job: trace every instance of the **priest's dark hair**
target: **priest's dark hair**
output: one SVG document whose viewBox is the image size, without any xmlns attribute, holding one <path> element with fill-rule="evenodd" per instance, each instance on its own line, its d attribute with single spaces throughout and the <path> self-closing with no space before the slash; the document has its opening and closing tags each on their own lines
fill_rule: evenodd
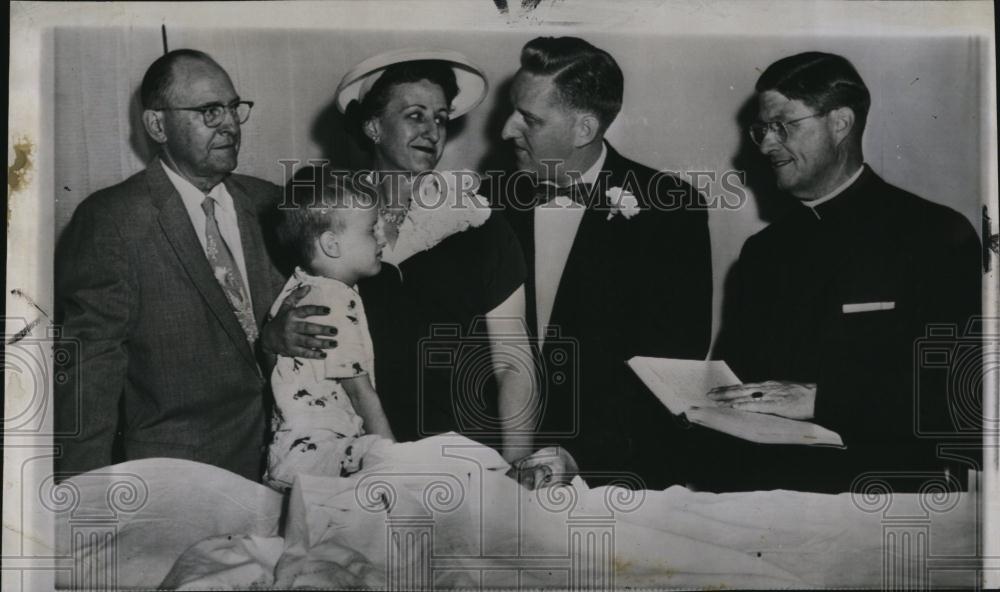
<svg viewBox="0 0 1000 592">
<path fill-rule="evenodd" d="M 756 91 L 760 93 L 771 90 L 777 91 L 789 99 L 801 101 L 808 106 L 820 112 L 825 112 L 842 107 L 849 107 L 854 113 L 858 139 L 864 130 L 871 101 L 869 90 L 850 61 L 840 55 L 818 52 L 805 52 L 780 59 L 769 66 L 761 75 L 756 84 Z"/>
<path fill-rule="evenodd" d="M 537 75 L 552 76 L 560 98 L 566 106 L 576 110 L 591 112 L 599 118 L 602 131 L 607 129 L 620 111 L 623 100 L 624 79 L 621 69 L 611 55 L 582 39 L 574 37 L 539 37 L 527 43 L 522 50 L 520 61 L 522 70 Z"/>
<path fill-rule="evenodd" d="M 168 102 L 170 89 L 174 78 L 173 73 L 175 65 L 179 62 L 185 60 L 203 61 L 215 65 L 219 64 L 208 54 L 199 50 L 189 49 L 178 49 L 169 52 L 158 58 L 147 68 L 140 86 L 140 101 L 143 109 L 155 109 L 167 106 Z"/>
</svg>

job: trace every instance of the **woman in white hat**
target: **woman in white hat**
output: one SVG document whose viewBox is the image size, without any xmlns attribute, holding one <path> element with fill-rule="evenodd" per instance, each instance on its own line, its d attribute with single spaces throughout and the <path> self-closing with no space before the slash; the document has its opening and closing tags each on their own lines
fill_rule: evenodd
<svg viewBox="0 0 1000 592">
<path fill-rule="evenodd" d="M 517 240 L 502 215 L 493 215 L 487 201 L 475 193 L 479 180 L 469 171 L 445 172 L 435 171 L 446 143 L 448 121 L 469 112 L 483 100 L 488 86 L 484 73 L 456 51 L 404 50 L 380 54 L 359 64 L 344 76 L 337 90 L 336 104 L 372 157 L 368 179 L 378 196 L 380 216 L 388 243 L 382 261 L 398 266 L 403 286 L 387 287 L 386 282 L 361 284 L 362 294 L 397 289 L 404 297 L 397 300 L 373 293 L 375 302 L 393 302 L 390 313 L 370 312 L 374 340 L 381 338 L 406 351 L 376 361 L 378 382 L 402 381 L 404 388 L 378 389 L 398 440 L 407 440 L 454 430 L 498 448 L 509 463 L 530 454 L 538 402 L 534 381 L 535 371 L 525 328 L 524 259 Z"/>
</svg>

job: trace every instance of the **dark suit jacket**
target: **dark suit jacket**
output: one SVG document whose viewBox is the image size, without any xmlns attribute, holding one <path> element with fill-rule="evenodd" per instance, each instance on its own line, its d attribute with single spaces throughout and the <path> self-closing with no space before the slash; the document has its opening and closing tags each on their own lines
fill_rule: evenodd
<svg viewBox="0 0 1000 592">
<path fill-rule="evenodd" d="M 62 455 L 57 458 L 57 472 L 74 474 L 111 464 L 116 428 L 123 431 L 123 460 L 153 457 L 185 458 L 215 465 L 258 481 L 265 435 L 265 383 L 256 356 L 212 271 L 182 201 L 156 158 L 147 169 L 114 186 L 90 195 L 77 209 L 63 239 L 57 259 L 56 292 L 63 319 L 63 338 L 79 343 L 69 364 L 78 378 L 56 385 L 55 415 Z M 256 178 L 233 174 L 224 181 L 236 207 L 251 297 L 259 326 L 283 284 L 266 251 L 257 214 L 277 201 L 280 189 Z"/>
<path fill-rule="evenodd" d="M 626 361 L 634 355 L 705 359 L 711 336 L 712 279 L 707 213 L 697 192 L 681 179 L 628 160 L 607 144 L 607 156 L 600 179 L 590 194 L 557 290 L 550 321 L 559 333 L 547 337 L 540 352 L 546 407 L 540 443 L 560 443 L 572 452 L 592 484 L 606 481 L 623 472 L 636 472 L 649 488 L 680 481 L 678 463 L 684 455 L 673 418 L 627 367 Z M 536 331 L 534 217 L 528 198 L 507 187 L 505 209 L 524 250 L 528 269 L 526 288 L 529 328 Z M 619 213 L 609 220 L 608 190 L 617 186 L 633 192 L 644 210 L 629 220 Z"/>
<path fill-rule="evenodd" d="M 887 184 L 866 166 L 859 179 L 839 196 L 817 207 L 816 212 L 798 203 L 788 215 L 747 240 L 733 274 L 732 292 L 727 294 L 727 314 L 717 351 L 744 381 L 783 380 L 817 383 L 815 422 L 840 433 L 848 449 L 836 450 L 789 446 L 760 446 L 743 443 L 733 452 L 716 457 L 739 457 L 740 471 L 725 472 L 739 479 L 712 489 L 789 488 L 843 492 L 865 471 L 936 471 L 948 464 L 936 449 L 936 444 L 964 442 L 978 450 L 980 407 L 976 327 L 968 323 L 980 310 L 980 242 L 968 221 L 958 213 Z M 882 309 L 850 313 L 845 304 L 889 303 Z M 924 357 L 923 350 L 936 350 L 938 357 Z M 923 481 L 893 485 L 910 489 Z"/>
</svg>

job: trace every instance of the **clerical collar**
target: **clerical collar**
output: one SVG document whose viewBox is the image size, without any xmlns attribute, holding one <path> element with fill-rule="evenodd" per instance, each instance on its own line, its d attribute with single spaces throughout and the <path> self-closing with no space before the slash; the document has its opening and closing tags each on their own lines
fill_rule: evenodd
<svg viewBox="0 0 1000 592">
<path fill-rule="evenodd" d="M 829 199 L 823 199 L 823 203 L 808 206 L 802 201 L 796 201 L 793 211 L 797 212 L 801 215 L 823 223 L 839 220 L 850 219 L 857 215 L 859 201 L 865 194 L 865 190 L 877 176 L 866 163 L 857 178 L 852 177 L 847 186 L 840 189 Z"/>
<path fill-rule="evenodd" d="M 865 168 L 863 163 L 853 175 L 852 175 L 844 182 L 827 194 L 817 199 L 801 202 L 806 206 L 813 209 L 815 213 L 815 208 L 833 199 L 842 193 L 856 181 L 861 175 Z"/>
</svg>

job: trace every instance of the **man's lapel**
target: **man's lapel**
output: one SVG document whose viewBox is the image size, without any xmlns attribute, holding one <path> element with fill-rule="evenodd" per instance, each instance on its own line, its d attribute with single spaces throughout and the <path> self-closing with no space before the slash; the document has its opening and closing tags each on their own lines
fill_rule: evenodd
<svg viewBox="0 0 1000 592">
<path fill-rule="evenodd" d="M 584 302 L 580 296 L 595 287 L 589 279 L 595 277 L 594 266 L 602 261 L 601 250 L 608 244 L 607 233 L 610 228 L 607 218 L 609 211 L 606 190 L 615 185 L 617 179 L 623 175 L 616 168 L 620 158 L 610 145 L 606 143 L 607 153 L 602 170 L 587 202 L 587 210 L 582 216 L 557 288 L 549 324 L 562 326 L 566 320 L 576 317 L 578 312 L 571 304 Z"/>
<path fill-rule="evenodd" d="M 244 333 L 222 288 L 214 276 L 204 251 L 180 196 L 164 171 L 158 158 L 154 158 L 147 168 L 147 177 L 154 205 L 159 209 L 158 221 L 164 234 L 192 282 L 235 345 L 254 367 L 258 364 Z M 254 275 L 249 263 L 253 258 L 245 252 L 249 274 Z M 253 294 L 255 309 L 258 305 L 256 294 Z M 243 224 L 241 219 L 241 234 Z"/>
<path fill-rule="evenodd" d="M 504 204 L 507 209 L 507 219 L 517 238 L 522 248 L 522 252 L 525 259 L 527 274 L 525 285 L 525 292 L 527 315 L 526 321 L 529 327 L 529 333 L 534 334 L 537 330 L 537 312 L 535 308 L 535 255 L 534 232 L 534 208 L 514 205 L 518 203 L 526 204 L 530 201 L 521 201 L 514 199 Z"/>
</svg>

